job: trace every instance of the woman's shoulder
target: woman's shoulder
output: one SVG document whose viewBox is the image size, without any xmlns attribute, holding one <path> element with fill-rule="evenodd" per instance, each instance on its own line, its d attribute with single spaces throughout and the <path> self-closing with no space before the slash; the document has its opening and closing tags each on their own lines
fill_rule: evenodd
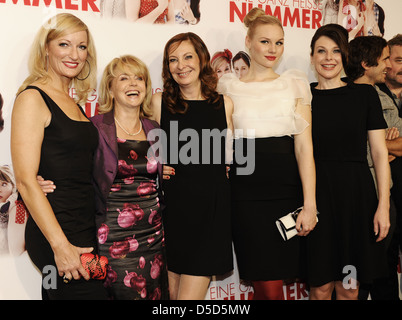
<svg viewBox="0 0 402 320">
<path fill-rule="evenodd" d="M 222 94 L 225 94 L 234 83 L 240 83 L 240 81 L 236 76 L 234 73 L 229 73 L 225 74 L 219 79 L 217 87 L 217 91 Z"/>
<path fill-rule="evenodd" d="M 351 89 L 362 91 L 371 91 L 376 89 L 372 86 L 372 85 L 364 83 L 359 83 L 349 82 L 348 85 Z"/>
<path fill-rule="evenodd" d="M 111 111 L 110 111 L 106 113 L 102 113 L 95 115 L 90 118 L 91 122 L 99 129 L 101 129 L 101 124 L 108 125 L 106 126 L 114 125 L 114 113 L 112 109 Z"/>
<path fill-rule="evenodd" d="M 98 114 L 93 116 L 89 119 L 95 124 L 97 124 L 103 121 L 104 115 L 105 114 Z"/>
<path fill-rule="evenodd" d="M 280 75 L 280 78 L 288 78 L 297 80 L 301 80 L 306 81 L 307 84 L 308 82 L 308 78 L 306 72 L 303 71 L 298 69 L 289 69 L 285 71 Z"/>
<path fill-rule="evenodd" d="M 18 94 L 16 97 L 14 106 L 16 106 L 19 108 L 28 108 L 32 111 L 34 109 L 38 111 L 43 109 L 48 111 L 48 107 L 47 109 L 46 104 L 43 97 L 44 91 L 39 88 L 35 86 L 28 86 L 20 92 Z"/>
<path fill-rule="evenodd" d="M 17 98 L 24 99 L 28 99 L 26 98 L 33 99 L 40 99 L 44 91 L 40 88 L 38 86 L 28 85 L 22 90 L 18 93 Z"/>
<path fill-rule="evenodd" d="M 363 97 L 370 99 L 374 98 L 373 97 L 373 96 L 377 97 L 378 95 L 377 91 L 376 91 L 375 87 L 369 84 L 357 83 L 348 83 L 347 87 L 348 87 L 351 92 L 351 94 L 358 96 Z"/>
</svg>

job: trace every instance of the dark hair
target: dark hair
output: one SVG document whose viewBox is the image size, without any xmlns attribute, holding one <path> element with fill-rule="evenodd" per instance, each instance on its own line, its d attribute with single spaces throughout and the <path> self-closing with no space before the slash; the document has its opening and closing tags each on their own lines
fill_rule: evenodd
<svg viewBox="0 0 402 320">
<path fill-rule="evenodd" d="M 249 55 L 245 52 L 243 51 L 239 51 L 232 59 L 232 64 L 234 68 L 234 63 L 238 60 L 242 59 L 250 68 L 250 59 Z"/>
<path fill-rule="evenodd" d="M 2 115 L 3 99 L 1 93 L 0 96 L 0 133 L 3 130 L 4 126 L 4 120 L 2 116 Z"/>
<path fill-rule="evenodd" d="M 384 35 L 385 31 L 384 24 L 385 18 L 385 14 L 383 8 L 376 3 L 375 4 L 378 8 L 378 15 L 379 15 L 377 24 L 378 24 L 379 29 L 382 35 Z"/>
<path fill-rule="evenodd" d="M 200 11 L 200 0 L 194 1 L 196 0 L 192 0 L 190 6 L 191 9 L 197 21 L 197 23 L 199 22 L 201 14 Z"/>
<path fill-rule="evenodd" d="M 172 113 L 184 113 L 187 111 L 188 105 L 183 98 L 179 86 L 173 78 L 169 69 L 169 55 L 172 45 L 176 45 L 177 47 L 184 41 L 190 41 L 192 44 L 200 60 L 200 73 L 199 77 L 201 82 L 201 93 L 208 102 L 213 104 L 219 101 L 219 95 L 216 91 L 218 79 L 214 70 L 212 69 L 210 61 L 210 55 L 206 45 L 200 37 L 192 32 L 182 33 L 178 34 L 169 40 L 166 44 L 164 50 L 162 74 L 164 91 L 162 98 L 164 103 Z"/>
<path fill-rule="evenodd" d="M 399 34 L 395 35 L 392 39 L 388 41 L 388 45 L 390 49 L 390 52 L 392 52 L 393 45 L 394 46 L 402 46 L 402 34 Z"/>
<path fill-rule="evenodd" d="M 341 51 L 342 61 L 344 67 L 347 66 L 349 53 L 348 48 L 348 37 L 349 35 L 347 30 L 342 26 L 338 24 L 328 24 L 318 28 L 312 38 L 310 46 L 311 50 L 311 57 L 314 54 L 315 44 L 318 39 L 324 36 L 329 38 L 334 41 Z"/>
<path fill-rule="evenodd" d="M 347 65 L 345 71 L 350 81 L 354 81 L 364 75 L 365 70 L 362 65 L 362 61 L 363 62 L 370 67 L 378 65 L 378 60 L 381 56 L 384 48 L 387 47 L 387 42 L 384 38 L 377 36 L 360 36 L 352 40 L 349 44 L 349 60 Z"/>
</svg>

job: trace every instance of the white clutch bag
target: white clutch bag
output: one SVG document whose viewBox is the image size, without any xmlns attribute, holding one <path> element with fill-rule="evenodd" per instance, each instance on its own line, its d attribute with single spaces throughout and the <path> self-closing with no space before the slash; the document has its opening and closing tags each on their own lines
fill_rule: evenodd
<svg viewBox="0 0 402 320">
<path fill-rule="evenodd" d="M 287 214 L 276 221 L 276 224 L 279 231 L 284 240 L 286 241 L 297 235 L 298 231 L 296 229 L 296 222 L 298 215 L 304 207 L 300 207 L 294 211 Z M 317 218 L 317 223 L 318 221 L 318 216 Z"/>
</svg>

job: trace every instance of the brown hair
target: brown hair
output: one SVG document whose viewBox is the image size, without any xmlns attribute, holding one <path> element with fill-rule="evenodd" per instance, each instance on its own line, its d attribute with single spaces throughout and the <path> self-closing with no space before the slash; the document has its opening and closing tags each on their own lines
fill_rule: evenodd
<svg viewBox="0 0 402 320">
<path fill-rule="evenodd" d="M 365 74 L 365 70 L 362 65 L 363 61 L 369 67 L 378 66 L 378 61 L 387 45 L 387 41 L 383 38 L 378 36 L 361 36 L 357 37 L 350 41 L 349 46 L 349 59 L 345 71 L 349 81 L 354 81 L 361 77 Z"/>
<path fill-rule="evenodd" d="M 388 45 L 390 50 L 390 54 L 391 53 L 393 46 L 402 46 L 402 34 L 398 34 L 396 35 L 392 38 L 392 39 L 388 41 Z"/>
<path fill-rule="evenodd" d="M 166 44 L 164 50 L 162 74 L 164 91 L 162 98 L 164 103 L 170 112 L 185 114 L 188 108 L 188 104 L 184 100 L 179 86 L 172 76 L 169 69 L 169 53 L 171 50 L 172 46 L 178 47 L 183 41 L 190 41 L 192 44 L 200 60 L 200 73 L 199 77 L 201 82 L 201 92 L 204 98 L 210 103 L 216 103 L 219 99 L 219 95 L 216 90 L 218 80 L 216 74 L 211 66 L 209 52 L 203 40 L 197 35 L 191 32 L 186 33 L 180 33 L 170 39 Z"/>
<path fill-rule="evenodd" d="M 311 56 L 313 56 L 316 42 L 319 38 L 323 36 L 327 37 L 336 43 L 339 48 L 341 52 L 343 67 L 346 68 L 348 61 L 348 54 L 349 50 L 348 37 L 349 35 L 347 30 L 342 26 L 338 24 L 328 24 L 318 28 L 312 38 L 310 45 L 311 52 Z"/>
</svg>

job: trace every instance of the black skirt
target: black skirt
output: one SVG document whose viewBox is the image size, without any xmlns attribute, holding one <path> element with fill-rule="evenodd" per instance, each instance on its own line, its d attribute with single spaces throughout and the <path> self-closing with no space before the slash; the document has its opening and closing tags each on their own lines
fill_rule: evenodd
<svg viewBox="0 0 402 320">
<path fill-rule="evenodd" d="M 275 221 L 279 218 L 301 206 L 303 202 L 302 191 L 298 168 L 294 152 L 294 140 L 290 137 L 276 137 L 274 138 L 260 138 L 253 140 L 255 144 L 255 169 L 252 175 L 241 175 L 237 174 L 240 165 L 235 162 L 230 171 L 232 197 L 232 224 L 234 245 L 241 279 L 252 280 L 276 280 L 293 278 L 301 276 L 300 249 L 300 240 L 297 236 L 285 242 L 276 227 Z M 239 152 L 238 148 L 240 144 L 247 145 L 246 141 L 237 140 L 235 144 L 235 151 Z"/>
</svg>

